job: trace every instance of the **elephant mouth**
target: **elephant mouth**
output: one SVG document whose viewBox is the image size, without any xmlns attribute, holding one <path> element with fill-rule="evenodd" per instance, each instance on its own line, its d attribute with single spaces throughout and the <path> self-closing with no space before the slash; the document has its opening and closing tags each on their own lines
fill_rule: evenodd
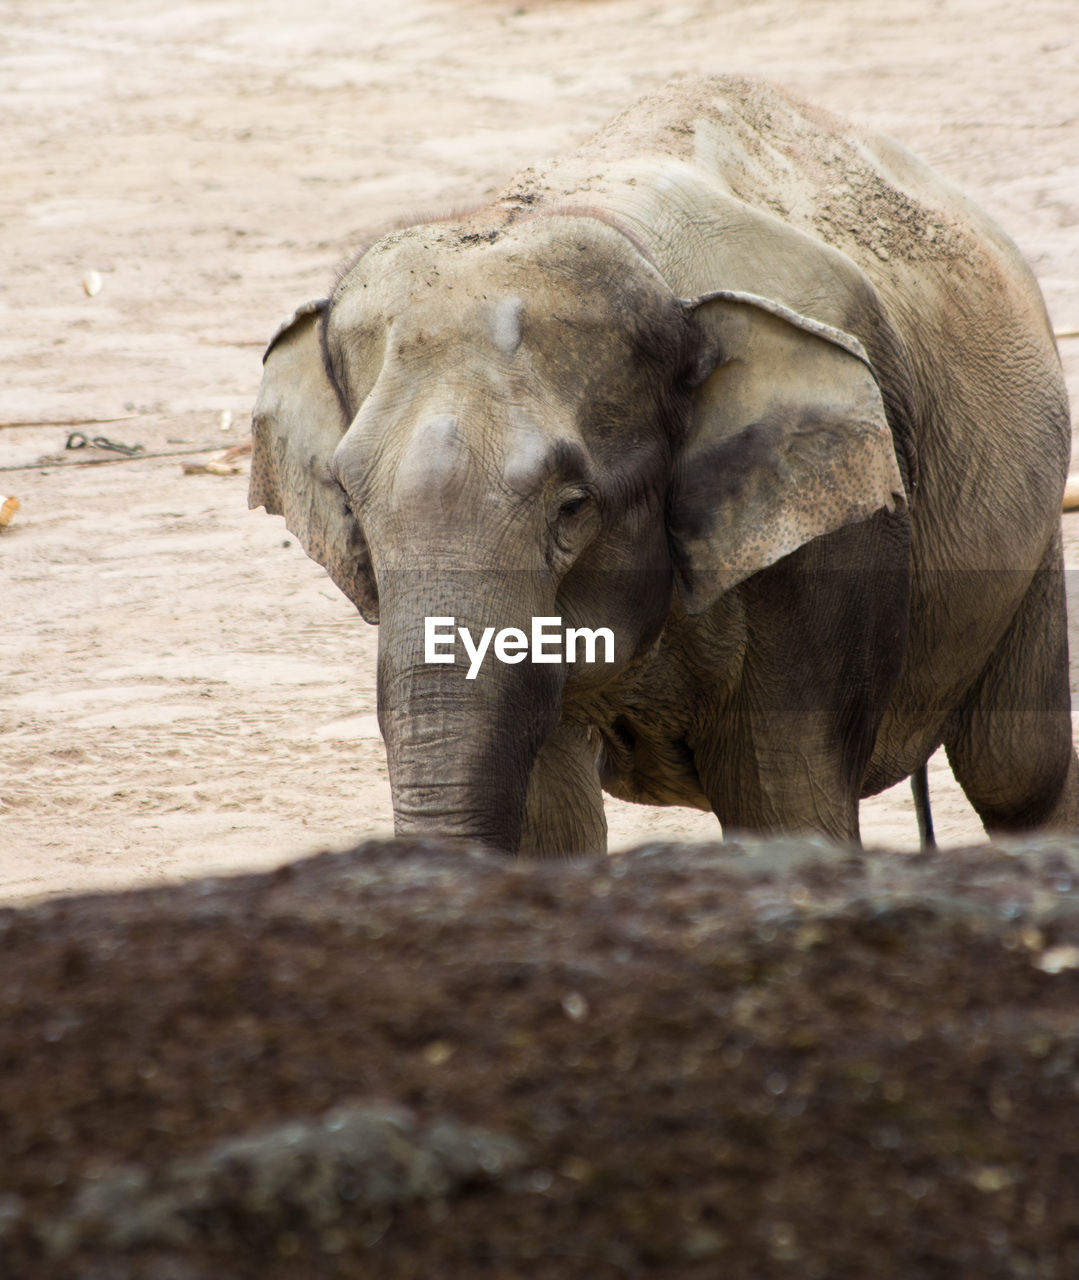
<svg viewBox="0 0 1079 1280">
<path fill-rule="evenodd" d="M 353 496 L 341 472 L 338 458 L 335 454 L 329 461 L 326 468 L 329 480 L 335 488 L 338 496 L 343 506 L 343 514 L 359 524 L 359 520 Z"/>
</svg>

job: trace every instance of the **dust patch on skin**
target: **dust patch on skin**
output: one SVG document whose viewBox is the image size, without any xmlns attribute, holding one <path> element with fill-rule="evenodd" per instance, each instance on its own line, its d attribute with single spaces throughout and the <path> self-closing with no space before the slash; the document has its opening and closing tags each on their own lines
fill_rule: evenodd
<svg viewBox="0 0 1079 1280">
<path fill-rule="evenodd" d="M 497 350 L 506 357 L 512 357 L 519 348 L 522 338 L 522 318 L 524 306 L 522 299 L 515 296 L 508 296 L 499 300 L 492 309 L 489 321 L 490 335 Z"/>
<path fill-rule="evenodd" d="M 916 202 L 867 166 L 857 167 L 845 167 L 845 178 L 828 189 L 815 212 L 814 219 L 822 238 L 834 244 L 850 238 L 884 262 L 895 256 L 909 262 L 944 257 L 968 256 L 969 249 L 954 228 L 934 215 L 924 202 Z"/>
<path fill-rule="evenodd" d="M 548 451 L 548 442 L 535 423 L 522 416 L 512 418 L 508 425 L 502 474 L 503 483 L 510 490 L 525 497 L 539 481 Z"/>
<path fill-rule="evenodd" d="M 950 216 L 934 208 L 944 193 L 936 176 L 928 177 L 921 163 L 889 139 L 864 137 L 847 122 L 772 85 L 739 77 L 688 78 L 674 82 L 621 114 L 573 154 L 542 170 L 526 168 L 503 190 L 498 202 L 513 213 L 536 212 L 548 201 L 600 190 L 604 179 L 620 162 L 647 156 L 680 159 L 724 177 L 735 197 L 768 211 L 864 261 L 868 255 L 885 262 L 894 257 L 911 263 L 936 258 L 969 257 L 976 247 Z M 807 176 L 814 187 L 807 202 Z"/>
<path fill-rule="evenodd" d="M 356 248 L 335 266 L 330 295 L 335 298 L 351 273 L 371 249 L 383 241 L 418 227 L 434 227 L 443 225 L 447 228 L 468 222 L 476 215 L 488 211 L 488 206 L 466 205 L 447 209 L 421 210 L 395 219 L 363 237 Z"/>
<path fill-rule="evenodd" d="M 443 414 L 433 418 L 417 433 L 405 452 L 397 469 L 394 484 L 395 490 L 402 498 L 419 501 L 428 501 L 433 493 L 453 492 L 463 484 L 468 467 L 468 452 L 459 430 L 459 424 L 455 415 Z"/>
</svg>

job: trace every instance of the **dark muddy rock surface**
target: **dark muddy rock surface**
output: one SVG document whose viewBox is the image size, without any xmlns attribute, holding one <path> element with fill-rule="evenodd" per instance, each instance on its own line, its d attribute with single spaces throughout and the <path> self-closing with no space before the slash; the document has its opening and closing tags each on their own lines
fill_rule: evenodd
<svg viewBox="0 0 1079 1280">
<path fill-rule="evenodd" d="M 127 894 L 73 898 L 0 914 L 0 1275 L 94 1280 L 347 1277 L 674 1277 L 1073 1278 L 1079 1266 L 1079 845 L 1049 840 L 923 857 L 855 853 L 810 841 L 645 847 L 606 862 L 554 867 L 513 863 L 418 842 L 372 843 L 265 874 Z"/>
</svg>

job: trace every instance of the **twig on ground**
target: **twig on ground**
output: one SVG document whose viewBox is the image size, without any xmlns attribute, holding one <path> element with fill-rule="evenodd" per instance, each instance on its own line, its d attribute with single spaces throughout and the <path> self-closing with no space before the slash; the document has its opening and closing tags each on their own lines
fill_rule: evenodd
<svg viewBox="0 0 1079 1280">
<path fill-rule="evenodd" d="M 151 416 L 147 414 L 128 414 L 124 416 L 100 418 L 96 417 L 49 420 L 20 420 L 0 421 L 0 429 L 11 428 L 34 428 L 38 427 L 47 428 L 73 428 L 90 425 L 100 425 L 134 420 Z"/>
<path fill-rule="evenodd" d="M 112 456 L 75 461 L 51 460 L 39 460 L 34 463 L 0 467 L 0 472 L 70 468 L 112 464 L 216 452 L 221 451 L 219 444 L 166 451 Z"/>
</svg>

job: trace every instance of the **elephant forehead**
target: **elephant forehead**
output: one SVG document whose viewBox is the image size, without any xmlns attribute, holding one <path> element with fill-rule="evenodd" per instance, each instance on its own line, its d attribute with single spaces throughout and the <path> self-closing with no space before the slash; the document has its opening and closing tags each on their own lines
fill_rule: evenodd
<svg viewBox="0 0 1079 1280">
<path fill-rule="evenodd" d="M 457 291 L 446 290 L 445 294 L 436 293 L 409 299 L 389 321 L 391 344 L 400 350 L 415 349 L 417 344 L 440 344 L 457 351 L 470 347 L 485 357 L 495 356 L 511 361 L 522 345 L 526 323 L 532 331 L 535 308 L 515 291 L 462 299 Z"/>
<path fill-rule="evenodd" d="M 525 232 L 505 232 L 495 241 L 446 229 L 420 228 L 392 237 L 369 250 L 335 295 L 328 322 L 327 347 L 355 405 L 378 383 L 399 404 L 439 386 L 442 407 L 455 407 L 461 396 L 483 395 L 504 404 L 559 406 L 567 412 L 585 402 L 634 397 L 643 381 L 661 375 L 681 358 L 685 321 L 677 299 L 629 244 L 612 229 L 580 219 L 558 219 L 558 230 L 536 223 Z"/>
<path fill-rule="evenodd" d="M 387 322 L 421 325 L 426 333 L 467 331 L 505 355 L 513 355 L 529 336 L 550 325 L 605 332 L 636 326 L 648 311 L 645 295 L 662 293 L 652 272 L 617 233 L 584 219 L 558 219 L 559 225 L 535 224 L 490 239 L 456 229 L 414 228 L 373 245 L 343 284 L 333 304 L 340 320 L 379 311 Z"/>
<path fill-rule="evenodd" d="M 473 276 L 457 285 L 438 280 L 424 290 L 408 287 L 387 300 L 383 312 L 392 335 L 405 342 L 418 338 L 462 341 L 510 359 L 524 346 L 541 344 L 553 335 L 567 340 L 574 334 L 588 335 L 593 343 L 601 334 L 617 344 L 629 323 L 621 308 L 593 290 L 566 280 L 547 281 L 538 271 L 535 276 L 509 281 Z"/>
</svg>

